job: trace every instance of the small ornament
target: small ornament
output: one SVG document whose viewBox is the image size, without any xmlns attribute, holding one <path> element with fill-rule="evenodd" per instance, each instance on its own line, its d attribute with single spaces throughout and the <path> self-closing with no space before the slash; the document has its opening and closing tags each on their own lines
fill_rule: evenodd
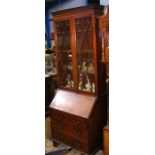
<svg viewBox="0 0 155 155">
<path fill-rule="evenodd" d="M 79 83 L 78 89 L 81 90 L 82 89 L 82 85 Z"/>
<path fill-rule="evenodd" d="M 92 83 L 92 92 L 95 93 L 95 83 Z"/>
<path fill-rule="evenodd" d="M 93 61 L 92 61 L 89 66 L 88 68 L 88 72 L 93 74 L 94 72 L 94 65 Z"/>
<path fill-rule="evenodd" d="M 68 69 L 72 70 L 72 66 L 71 61 L 68 65 Z"/>
<path fill-rule="evenodd" d="M 86 62 L 85 59 L 82 65 L 82 71 L 84 72 L 88 71 L 87 70 Z"/>
<path fill-rule="evenodd" d="M 79 79 L 79 85 L 78 86 L 80 91 L 82 89 L 82 85 L 83 81 L 82 74 L 80 74 Z"/>
<path fill-rule="evenodd" d="M 69 83 L 71 84 L 71 88 L 73 88 L 74 84 L 74 82 L 72 81 Z"/>
<path fill-rule="evenodd" d="M 67 88 L 71 87 L 71 78 L 69 74 L 67 76 L 67 80 L 66 78 L 67 82 L 67 87 L 66 85 Z"/>
<path fill-rule="evenodd" d="M 91 85 L 88 81 L 88 84 L 87 82 L 85 86 L 87 91 L 91 91 Z"/>
</svg>

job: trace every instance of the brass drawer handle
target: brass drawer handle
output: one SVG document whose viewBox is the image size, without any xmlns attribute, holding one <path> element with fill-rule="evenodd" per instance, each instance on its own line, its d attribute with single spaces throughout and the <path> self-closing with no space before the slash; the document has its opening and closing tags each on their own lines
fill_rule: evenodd
<svg viewBox="0 0 155 155">
<path fill-rule="evenodd" d="M 78 135 L 82 134 L 81 133 L 81 131 L 79 130 L 74 130 L 74 133 Z"/>
<path fill-rule="evenodd" d="M 74 141 L 74 146 L 76 147 L 80 147 L 81 145 L 82 144 L 76 141 Z"/>
<path fill-rule="evenodd" d="M 74 125 L 77 125 L 81 122 L 79 120 L 73 120 Z"/>
</svg>

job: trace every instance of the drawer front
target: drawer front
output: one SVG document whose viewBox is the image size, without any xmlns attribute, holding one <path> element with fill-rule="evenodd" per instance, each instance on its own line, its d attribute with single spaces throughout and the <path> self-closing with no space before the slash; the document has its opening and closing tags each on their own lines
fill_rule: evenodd
<svg viewBox="0 0 155 155">
<path fill-rule="evenodd" d="M 80 117 L 70 114 L 60 111 L 53 109 L 51 109 L 51 116 L 52 120 L 60 120 L 66 123 L 72 125 L 70 126 L 79 127 L 83 129 L 87 129 L 87 120 L 84 118 Z"/>
<path fill-rule="evenodd" d="M 88 141 L 88 132 L 87 132 L 88 130 L 81 128 L 77 126 L 71 126 L 68 124 L 60 120 L 56 120 L 52 119 L 51 124 L 52 124 L 52 128 L 56 131 L 58 131 L 62 132 L 67 135 L 77 139 L 85 142 Z"/>
<path fill-rule="evenodd" d="M 53 139 L 65 144 L 69 146 L 85 153 L 87 153 L 89 152 L 88 149 L 89 151 L 88 147 L 88 143 L 84 142 L 81 141 L 74 138 L 70 137 L 69 136 L 62 133 L 54 130 L 53 132 L 52 130 L 52 137 Z"/>
</svg>

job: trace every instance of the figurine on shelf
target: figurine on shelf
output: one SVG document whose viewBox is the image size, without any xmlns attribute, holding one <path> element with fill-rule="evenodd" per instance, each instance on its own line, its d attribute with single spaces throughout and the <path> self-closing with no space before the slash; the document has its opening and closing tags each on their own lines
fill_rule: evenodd
<svg viewBox="0 0 155 155">
<path fill-rule="evenodd" d="M 67 82 L 67 86 L 65 87 L 70 88 L 71 86 L 71 78 L 69 73 L 67 76 L 67 80 L 66 78 Z"/>
<path fill-rule="evenodd" d="M 69 83 L 71 84 L 71 88 L 75 87 L 74 86 L 74 82 L 72 81 Z"/>
<path fill-rule="evenodd" d="M 68 67 L 68 69 L 72 70 L 72 64 L 73 63 L 69 62 Z"/>
<path fill-rule="evenodd" d="M 80 91 L 82 88 L 82 84 L 80 82 L 78 88 Z"/>
<path fill-rule="evenodd" d="M 92 92 L 95 93 L 95 83 L 92 83 Z"/>
<path fill-rule="evenodd" d="M 83 79 L 82 78 L 82 74 L 80 74 L 79 80 L 79 84 L 78 87 L 80 91 L 82 88 Z"/>
<path fill-rule="evenodd" d="M 95 62 L 91 61 L 89 67 L 88 68 L 88 72 L 93 74 L 94 72 L 94 63 Z"/>
<path fill-rule="evenodd" d="M 82 65 L 82 71 L 84 72 L 88 71 L 87 70 L 86 60 L 84 58 L 84 61 Z"/>
<path fill-rule="evenodd" d="M 68 58 L 72 59 L 72 57 L 71 50 L 68 50 Z"/>
<path fill-rule="evenodd" d="M 82 70 L 82 66 L 80 65 L 78 65 L 78 70 L 81 71 Z"/>
<path fill-rule="evenodd" d="M 91 85 L 89 81 L 87 84 L 86 82 L 85 88 L 86 86 L 86 91 L 92 92 L 91 91 Z"/>
<path fill-rule="evenodd" d="M 56 71 L 56 67 L 55 68 L 54 66 L 52 71 L 55 75 L 57 72 Z"/>
<path fill-rule="evenodd" d="M 85 86 L 86 87 L 86 91 L 92 92 L 91 91 L 91 85 L 90 80 L 86 72 L 86 76 L 87 82 Z"/>
</svg>

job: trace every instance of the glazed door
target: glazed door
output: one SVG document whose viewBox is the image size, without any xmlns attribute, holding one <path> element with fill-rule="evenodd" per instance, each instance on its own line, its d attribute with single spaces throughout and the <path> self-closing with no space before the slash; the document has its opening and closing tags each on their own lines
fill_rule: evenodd
<svg viewBox="0 0 155 155">
<path fill-rule="evenodd" d="M 74 83 L 73 70 L 72 59 L 71 42 L 70 24 L 70 20 L 65 20 L 63 21 L 59 21 L 55 22 L 56 41 L 57 59 L 58 80 L 59 86 L 64 88 L 73 89 L 74 89 Z"/>
<path fill-rule="evenodd" d="M 95 72 L 94 57 L 93 38 L 92 18 L 92 16 L 91 15 L 90 17 L 86 17 L 78 18 L 75 19 L 76 39 L 76 53 L 77 59 L 76 57 L 77 69 L 77 76 L 78 74 L 77 80 L 78 90 L 84 92 L 95 93 L 96 90 L 95 85 Z"/>
</svg>

